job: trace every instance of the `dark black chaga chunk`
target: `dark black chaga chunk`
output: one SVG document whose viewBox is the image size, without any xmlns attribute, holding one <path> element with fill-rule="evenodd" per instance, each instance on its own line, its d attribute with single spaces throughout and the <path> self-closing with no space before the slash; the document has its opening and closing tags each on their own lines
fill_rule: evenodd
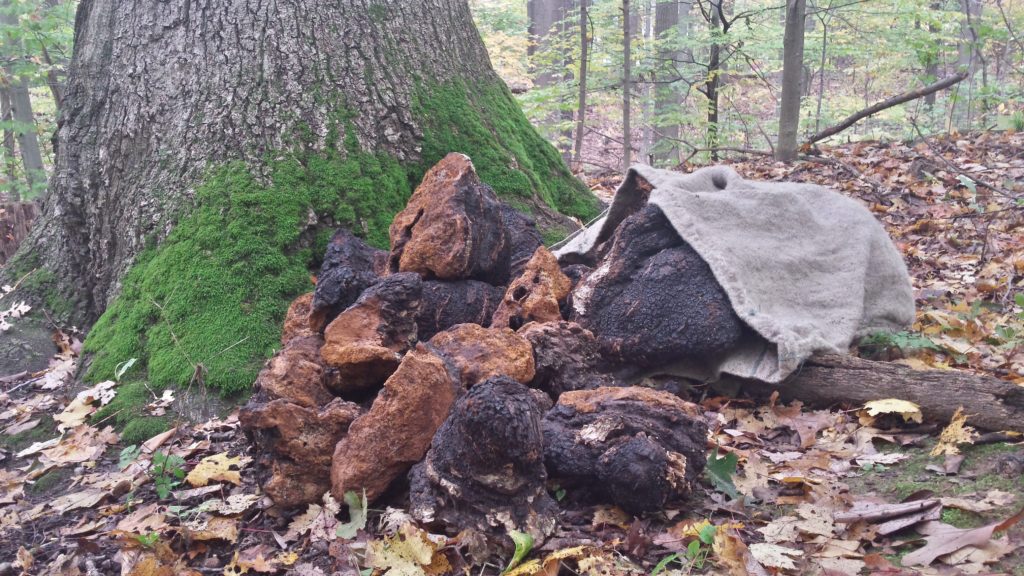
<svg viewBox="0 0 1024 576">
<path fill-rule="evenodd" d="M 592 333 L 573 322 L 562 321 L 543 323 L 529 323 L 517 333 L 531 343 L 535 364 L 535 376 L 529 386 L 545 392 L 553 399 L 557 399 L 562 393 L 575 390 L 591 389 L 615 384 L 613 378 L 604 372 L 605 368 L 599 353 L 596 339 Z"/>
<path fill-rule="evenodd" d="M 534 222 L 530 217 L 520 212 L 507 204 L 502 203 L 502 218 L 504 225 L 508 231 L 510 242 L 510 278 L 514 279 L 520 276 L 527 263 L 533 256 L 537 248 L 543 245 L 543 239 Z"/>
<path fill-rule="evenodd" d="M 458 324 L 471 323 L 489 327 L 492 316 L 504 294 L 504 288 L 473 280 L 461 281 L 423 281 L 420 310 L 417 319 L 419 341 L 427 341 L 436 334 Z"/>
<path fill-rule="evenodd" d="M 562 272 L 570 279 L 573 289 L 589 274 L 593 271 L 593 268 L 584 264 L 572 264 L 570 265 L 562 266 Z"/>
<path fill-rule="evenodd" d="M 545 409 L 550 403 L 544 396 L 507 377 L 501 376 L 491 378 L 475 386 L 455 404 L 449 416 L 434 437 L 425 460 L 414 467 L 410 474 L 410 499 L 412 516 L 423 522 L 438 522 L 453 531 L 472 529 L 504 539 L 508 531 L 515 530 L 530 533 L 539 543 L 554 530 L 557 505 L 545 490 L 546 476 L 540 421 Z"/>
<path fill-rule="evenodd" d="M 735 313 L 726 294 L 703 259 L 679 237 L 658 207 L 648 205 L 623 221 L 612 238 L 612 247 L 595 269 L 576 286 L 572 295 L 573 319 L 594 333 L 600 344 L 602 353 L 621 363 L 642 367 L 654 367 L 723 353 L 737 345 L 746 327 Z"/>
<path fill-rule="evenodd" d="M 544 439 L 545 464 L 550 475 L 561 482 L 588 487 L 608 501 L 634 514 L 648 513 L 661 510 L 669 500 L 686 496 L 704 468 L 706 460 L 706 440 L 708 429 L 699 408 L 668 393 L 640 387 L 605 387 L 592 390 L 568 392 L 561 395 L 558 402 L 545 416 L 542 423 Z"/>
<path fill-rule="evenodd" d="M 346 229 L 339 229 L 335 233 L 328 245 L 317 281 L 312 303 L 310 317 L 310 328 L 316 332 L 320 331 L 342 311 L 355 302 L 363 291 L 377 281 L 386 267 L 387 253 L 371 247 Z"/>
</svg>

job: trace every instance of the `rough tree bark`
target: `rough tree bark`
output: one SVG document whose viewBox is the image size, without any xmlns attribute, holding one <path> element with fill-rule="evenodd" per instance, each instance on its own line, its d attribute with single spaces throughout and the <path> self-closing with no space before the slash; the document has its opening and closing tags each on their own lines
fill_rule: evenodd
<svg viewBox="0 0 1024 576">
<path fill-rule="evenodd" d="M 804 33 L 806 6 L 805 0 L 787 0 L 784 40 L 784 53 L 778 141 L 775 151 L 777 160 L 788 162 L 795 160 L 797 153 L 797 135 L 799 128 L 801 93 L 801 78 L 803 73 Z"/>
<path fill-rule="evenodd" d="M 719 42 L 715 41 L 710 46 L 706 80 L 703 86 L 703 91 L 708 100 L 706 146 L 710 151 L 710 157 L 712 161 L 718 161 L 719 157 L 718 147 L 719 143 L 718 131 L 719 115 L 719 106 L 718 93 L 721 81 L 721 53 L 722 47 Z M 722 13 L 722 4 L 724 0 L 710 0 L 710 5 L 707 16 L 711 29 L 716 32 L 720 30 L 724 34 L 728 32 L 728 25 Z"/>
<path fill-rule="evenodd" d="M 979 0 L 959 0 L 962 16 L 960 23 L 960 37 L 958 43 L 958 70 L 968 72 L 967 81 L 958 86 L 955 99 L 951 113 L 951 126 L 962 132 L 970 131 L 972 125 L 972 107 L 974 98 L 975 76 L 978 71 L 983 69 L 983 65 L 980 40 L 977 33 L 977 27 L 981 17 L 983 3 Z"/>
<path fill-rule="evenodd" d="M 427 168 L 450 151 L 470 154 L 482 179 L 504 197 L 514 197 L 551 231 L 566 224 L 552 209 L 586 218 L 596 213 L 596 203 L 551 147 L 535 132 L 492 67 L 465 0 L 312 0 L 193 2 L 186 0 L 81 0 L 75 21 L 75 44 L 64 97 L 53 178 L 43 217 L 5 273 L 13 276 L 39 268 L 29 289 L 57 315 L 87 326 L 107 311 L 90 336 L 98 378 L 115 362 L 139 356 L 141 367 L 157 346 L 178 347 L 181 369 L 159 364 L 168 375 L 163 384 L 196 378 L 221 378 L 233 369 L 229 356 L 254 358 L 253 364 L 230 377 L 235 386 L 249 379 L 273 345 L 271 325 L 280 321 L 291 298 L 310 288 L 306 269 L 323 249 L 328 229 L 344 224 L 379 247 L 387 242 L 387 226 Z M 210 327 L 221 321 L 222 338 L 198 324 L 205 314 Z M 220 374 L 202 360 L 205 355 L 224 365 Z"/>
<path fill-rule="evenodd" d="M 928 27 L 929 33 L 934 37 L 934 47 L 928 52 L 924 70 L 926 81 L 931 82 L 938 79 L 940 58 L 942 47 L 942 40 L 939 36 L 941 29 L 934 19 L 936 16 L 930 14 Z M 924 102 L 930 111 L 933 109 L 936 102 L 936 94 L 932 93 L 924 97 Z M 934 2 L 929 5 L 929 9 L 934 12 L 939 12 L 942 3 Z"/>
</svg>

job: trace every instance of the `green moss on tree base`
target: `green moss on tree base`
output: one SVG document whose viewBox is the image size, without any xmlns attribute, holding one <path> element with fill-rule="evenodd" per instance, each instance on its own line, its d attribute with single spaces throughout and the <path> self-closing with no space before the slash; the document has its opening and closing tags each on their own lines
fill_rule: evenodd
<svg viewBox="0 0 1024 576">
<path fill-rule="evenodd" d="M 426 170 L 446 154 L 455 150 L 470 155 L 480 175 L 501 196 L 524 206 L 536 198 L 564 213 L 587 219 L 597 213 L 597 201 L 570 173 L 555 149 L 534 131 L 503 84 L 466 87 L 460 84 L 424 87 L 417 92 L 416 113 L 423 128 L 422 161 L 404 166 L 391 156 L 360 151 L 351 130 L 335 131 L 328 140 L 332 148 L 324 153 L 275 153 L 258 180 L 241 162 L 225 164 L 212 170 L 197 191 L 195 204 L 160 245 L 141 254 L 122 282 L 121 294 L 94 325 L 83 348 L 93 356 L 86 380 L 112 379 L 118 363 L 137 357 L 142 383 L 122 384 L 117 399 L 96 417 L 111 417 L 119 425 L 147 422 L 141 409 L 162 388 L 202 383 L 228 396 L 248 390 L 265 360 L 278 348 L 282 318 L 292 298 L 312 288 L 308 274 L 322 254 L 333 228 L 345 225 L 376 247 L 387 248 L 389 222 L 402 207 Z M 138 424 L 137 436 L 157 429 L 149 424 Z"/>
<path fill-rule="evenodd" d="M 532 199 L 535 195 L 550 207 L 562 213 L 587 221 L 599 213 L 598 201 L 580 181 L 573 176 L 555 148 L 536 132 L 504 84 L 496 82 L 476 84 L 470 87 L 457 83 L 442 85 L 421 85 L 416 94 L 414 112 L 422 124 L 424 136 L 420 174 L 450 152 L 461 152 L 471 157 L 482 181 L 488 184 L 503 198 L 514 200 Z"/>
<path fill-rule="evenodd" d="M 86 377 L 90 380 L 112 379 L 117 364 L 136 357 L 147 370 L 146 378 L 154 390 L 200 380 L 227 395 L 249 389 L 263 360 L 273 353 L 280 337 L 280 322 L 292 298 L 311 289 L 308 267 L 313 259 L 316 223 L 323 219 L 353 228 L 375 246 L 386 246 L 391 215 L 402 207 L 410 192 L 406 171 L 393 159 L 369 153 L 333 153 L 301 162 L 296 156 L 271 162 L 269 184 L 260 184 L 241 163 L 231 163 L 213 171 L 197 192 L 197 204 L 158 248 L 143 253 L 123 281 L 121 294 L 94 325 L 85 342 L 85 351 L 95 355 Z"/>
</svg>

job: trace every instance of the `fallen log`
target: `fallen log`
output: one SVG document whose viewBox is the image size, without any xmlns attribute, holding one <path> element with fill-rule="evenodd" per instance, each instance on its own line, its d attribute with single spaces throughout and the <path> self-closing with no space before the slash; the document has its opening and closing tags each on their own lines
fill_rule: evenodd
<svg viewBox="0 0 1024 576">
<path fill-rule="evenodd" d="M 806 404 L 819 405 L 849 404 L 856 405 L 873 400 L 888 398 L 897 398 L 917 403 L 926 418 L 942 422 L 950 419 L 958 407 L 963 407 L 970 425 L 987 430 L 1008 430 L 1024 432 L 1024 387 L 989 376 L 983 376 L 957 370 L 918 370 L 896 363 L 871 361 L 847 355 L 823 355 L 814 357 L 779 386 L 750 381 L 742 381 L 748 391 L 769 391 L 777 389 L 784 400 L 800 400 Z"/>
</svg>

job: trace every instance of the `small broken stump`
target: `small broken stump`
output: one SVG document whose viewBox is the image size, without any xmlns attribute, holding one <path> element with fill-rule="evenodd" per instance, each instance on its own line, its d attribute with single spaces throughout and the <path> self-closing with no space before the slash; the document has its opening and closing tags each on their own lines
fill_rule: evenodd
<svg viewBox="0 0 1024 576">
<path fill-rule="evenodd" d="M 646 205 L 641 210 L 625 219 L 609 241 L 612 245 L 595 269 L 576 286 L 572 293 L 573 319 L 594 333 L 604 354 L 625 366 L 656 367 L 724 352 L 736 346 L 744 332 L 745 325 L 734 312 L 727 295 L 715 278 L 710 268 L 693 249 L 680 238 L 659 208 L 653 205 Z"/>
<path fill-rule="evenodd" d="M 565 301 L 571 287 L 571 280 L 562 272 L 554 255 L 547 248 L 540 246 L 525 267 L 524 272 L 509 285 L 491 321 L 491 325 L 497 327 L 507 327 L 517 330 L 528 322 L 554 322 L 562 320 L 560 307 Z"/>
<path fill-rule="evenodd" d="M 473 280 L 461 281 L 424 281 L 422 285 L 422 297 L 420 311 L 417 317 L 418 336 L 421 341 L 427 341 L 436 334 L 458 324 L 468 323 L 479 324 L 486 327 L 490 325 L 490 320 L 502 297 L 504 290 L 500 287 Z"/>
<path fill-rule="evenodd" d="M 393 272 L 417 272 L 427 279 L 455 280 L 474 279 L 497 285 L 506 284 L 510 274 L 511 241 L 503 220 L 502 205 L 492 189 L 480 181 L 468 156 L 451 152 L 428 171 L 403 210 L 396 215 L 390 227 L 391 251 L 388 268 Z"/>
<path fill-rule="evenodd" d="M 573 322 L 562 321 L 546 323 L 532 322 L 521 328 L 516 334 L 529 341 L 532 346 L 536 369 L 534 378 L 529 385 L 545 392 L 555 401 L 562 393 L 575 390 L 591 389 L 614 384 L 614 379 L 606 373 L 604 363 L 599 353 L 597 341 L 592 333 Z"/>
<path fill-rule="evenodd" d="M 243 429 L 256 445 L 261 470 L 270 470 L 270 479 L 261 485 L 276 506 L 286 509 L 317 502 L 330 487 L 331 457 L 333 448 L 346 433 L 350 425 L 361 413 L 360 406 L 337 398 L 322 407 L 305 407 L 280 398 L 263 404 L 252 402 L 240 411 L 239 420 Z"/>
</svg>

